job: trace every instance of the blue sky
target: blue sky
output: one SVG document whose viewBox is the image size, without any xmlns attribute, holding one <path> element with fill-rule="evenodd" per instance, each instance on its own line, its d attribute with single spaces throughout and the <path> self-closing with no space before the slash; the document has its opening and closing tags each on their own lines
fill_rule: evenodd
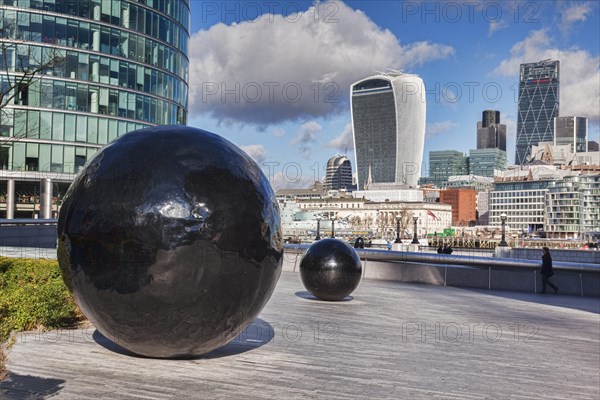
<svg viewBox="0 0 600 400">
<path fill-rule="evenodd" d="M 551 58 L 561 60 L 560 115 L 586 115 L 590 120 L 590 139 L 599 141 L 600 132 L 600 8 L 598 2 L 556 1 L 432 1 L 323 1 L 316 3 L 308 1 L 215 1 L 191 0 L 190 101 L 189 124 L 222 135 L 248 152 L 271 178 L 275 187 L 307 187 L 316 178 L 322 178 L 328 157 L 345 151 L 353 161 L 349 104 L 349 86 L 353 82 L 388 68 L 419 74 L 427 87 L 427 125 L 424 162 L 430 150 L 455 149 L 466 153 L 476 147 L 476 124 L 485 108 L 500 110 L 502 122 L 507 124 L 509 162 L 513 162 L 517 114 L 516 98 L 519 64 Z"/>
</svg>

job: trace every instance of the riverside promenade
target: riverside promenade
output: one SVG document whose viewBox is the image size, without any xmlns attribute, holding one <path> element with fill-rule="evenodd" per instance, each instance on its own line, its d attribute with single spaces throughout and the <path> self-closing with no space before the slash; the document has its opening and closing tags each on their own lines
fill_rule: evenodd
<svg viewBox="0 0 600 400">
<path fill-rule="evenodd" d="M 159 360 L 131 356 L 92 329 L 21 334 L 9 353 L 9 377 L 0 386 L 0 399 L 395 399 L 600 399 L 600 299 L 593 298 L 409 284 L 387 281 L 363 280 L 350 301 L 326 302 L 316 300 L 305 292 L 298 273 L 284 272 L 270 301 L 257 320 L 232 343 L 201 358 L 189 360 Z"/>
</svg>

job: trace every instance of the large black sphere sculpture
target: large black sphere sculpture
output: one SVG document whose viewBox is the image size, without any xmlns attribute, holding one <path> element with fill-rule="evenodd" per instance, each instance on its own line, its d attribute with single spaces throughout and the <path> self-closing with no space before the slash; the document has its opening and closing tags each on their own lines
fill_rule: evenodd
<svg viewBox="0 0 600 400">
<path fill-rule="evenodd" d="M 300 264 L 300 272 L 302 281 L 306 289 L 316 297 L 323 300 L 334 301 L 342 300 L 354 291 L 360 282 L 362 271 L 361 261 L 355 250 L 347 244 L 341 241 L 329 238 L 318 241 L 312 244 L 305 253 Z"/>
<path fill-rule="evenodd" d="M 217 135 L 190 127 L 172 126 L 145 129 L 126 134 L 99 151 L 76 178 L 65 196 L 58 222 L 58 258 L 65 281 L 83 312 L 103 335 L 131 352 L 152 357 L 185 357 L 202 355 L 229 342 L 256 318 L 272 294 L 281 272 L 282 246 L 279 210 L 269 182 L 255 162 L 235 146 Z"/>
</svg>

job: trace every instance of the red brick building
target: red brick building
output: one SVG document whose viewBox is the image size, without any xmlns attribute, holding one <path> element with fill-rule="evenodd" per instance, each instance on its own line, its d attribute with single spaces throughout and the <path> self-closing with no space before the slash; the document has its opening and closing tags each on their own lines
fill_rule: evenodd
<svg viewBox="0 0 600 400">
<path fill-rule="evenodd" d="M 469 188 L 452 188 L 450 189 L 442 190 L 440 193 L 440 202 L 451 205 L 452 209 L 452 224 L 456 226 L 466 226 L 471 222 L 476 220 L 476 190 Z"/>
</svg>

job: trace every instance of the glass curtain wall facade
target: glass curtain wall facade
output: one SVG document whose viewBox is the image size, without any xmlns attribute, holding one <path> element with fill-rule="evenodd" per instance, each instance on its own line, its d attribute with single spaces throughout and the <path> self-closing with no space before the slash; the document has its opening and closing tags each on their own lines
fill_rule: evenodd
<svg viewBox="0 0 600 400">
<path fill-rule="evenodd" d="M 353 84 L 350 90 L 352 122 L 357 174 L 357 185 L 359 190 L 364 189 L 370 170 L 373 183 L 399 183 L 416 186 L 420 175 L 424 144 L 426 107 L 425 86 L 421 78 L 415 75 L 394 72 L 370 77 Z"/>
<path fill-rule="evenodd" d="M 421 179 L 423 184 L 432 184 L 438 187 L 442 187 L 447 182 L 450 176 L 467 175 L 469 170 L 469 162 L 468 158 L 464 153 L 454 150 L 444 150 L 440 151 L 429 151 L 429 177 Z"/>
<path fill-rule="evenodd" d="M 535 234 L 543 231 L 545 216 L 545 197 L 551 181 L 520 181 L 516 182 L 496 182 L 494 190 L 490 194 L 490 198 L 489 225 L 501 225 L 501 214 L 505 213 L 507 215 L 506 224 L 507 229 L 514 230 L 524 233 Z"/>
<path fill-rule="evenodd" d="M 515 163 L 519 166 L 528 162 L 532 145 L 536 145 L 541 142 L 553 142 L 553 119 L 559 115 L 559 61 L 546 60 L 534 63 L 521 64 L 518 101 L 518 112 Z"/>
<path fill-rule="evenodd" d="M 560 145 L 569 144 L 571 147 L 571 151 L 577 153 L 588 151 L 588 118 L 583 117 L 568 116 L 570 117 L 556 117 L 554 120 L 554 145 Z"/>
<path fill-rule="evenodd" d="M 395 182 L 396 146 L 396 121 L 395 104 L 392 86 L 390 81 L 381 79 L 373 79 L 354 87 L 352 96 L 353 120 L 356 157 L 356 164 L 359 188 L 363 188 L 367 180 L 369 167 L 374 182 Z"/>
<path fill-rule="evenodd" d="M 4 53 L 0 59 L 0 86 L 3 92 L 13 86 L 14 100 L 2 107 L 0 130 L 0 167 L 5 171 L 22 171 L 18 178 L 34 182 L 37 175 L 28 173 L 56 172 L 67 183 L 99 148 L 127 132 L 145 127 L 167 124 L 186 124 L 188 93 L 189 0 L 0 0 L 0 39 Z M 14 86 L 24 71 L 41 69 L 30 85 Z M 0 183 L 0 195 L 7 195 L 4 184 Z"/>
<path fill-rule="evenodd" d="M 332 190 L 347 189 L 352 187 L 352 170 L 350 161 L 345 155 L 336 155 L 328 160 L 325 181 L 325 190 Z"/>
<path fill-rule="evenodd" d="M 500 123 L 500 112 L 493 110 L 487 110 L 482 113 L 482 121 L 477 123 L 477 149 L 492 149 L 497 148 L 506 152 L 506 125 Z"/>
<path fill-rule="evenodd" d="M 469 174 L 486 177 L 494 177 L 496 171 L 504 171 L 507 166 L 507 156 L 505 151 L 497 148 L 488 148 L 486 149 L 482 149 L 470 150 L 469 155 Z"/>
<path fill-rule="evenodd" d="M 583 175 L 581 176 L 569 176 L 560 181 L 552 182 L 549 186 L 546 196 L 546 212 L 545 229 L 548 238 L 562 239 L 575 238 L 585 238 L 591 233 L 600 231 L 600 175 Z"/>
</svg>

